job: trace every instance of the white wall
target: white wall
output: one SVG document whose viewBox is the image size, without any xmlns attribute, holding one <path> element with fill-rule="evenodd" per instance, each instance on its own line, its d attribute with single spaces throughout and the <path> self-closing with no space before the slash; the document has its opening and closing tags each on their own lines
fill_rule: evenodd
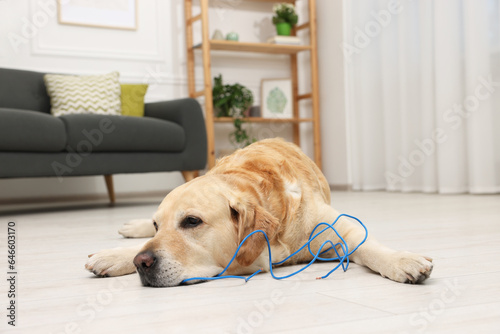
<svg viewBox="0 0 500 334">
<path fill-rule="evenodd" d="M 0 66 L 49 72 L 84 74 L 104 73 L 115 70 L 120 72 L 122 82 L 139 83 L 145 82 L 151 84 L 145 101 L 180 98 L 187 96 L 185 62 L 183 12 L 183 1 L 138 0 L 139 25 L 136 31 L 81 27 L 58 24 L 55 0 L 2 0 L 0 4 Z M 321 76 L 320 76 L 323 135 L 324 170 L 331 183 L 345 184 L 343 165 L 337 161 L 338 155 L 342 156 L 343 114 L 342 63 L 337 42 L 342 30 L 341 1 L 318 1 L 318 15 Z M 260 79 L 289 77 L 289 62 L 286 56 L 227 53 L 214 53 L 212 59 L 212 76 L 222 73 L 226 83 L 239 82 L 249 87 L 259 104 Z M 240 40 L 251 41 L 265 41 L 272 33 L 273 27 L 270 20 L 271 4 L 240 2 L 236 6 L 231 2 L 215 2 L 210 14 L 211 31 L 219 29 L 226 33 L 233 30 L 240 34 Z M 67 178 L 61 183 L 55 178 L 0 180 L 0 200 L 27 197 L 93 194 L 105 194 L 105 189 L 102 177 Z M 140 192 L 172 189 L 183 182 L 179 172 L 146 174 L 120 175 L 115 176 L 115 187 L 117 192 Z M 259 138 L 271 134 L 291 139 L 291 126 L 267 127 L 252 125 L 254 133 Z M 228 125 L 216 125 L 216 140 L 218 149 L 231 147 L 226 137 L 232 127 Z M 312 157 L 312 127 L 306 124 L 302 127 L 303 149 Z M 309 73 L 303 69 L 299 73 L 303 92 L 309 81 Z M 201 65 L 196 70 L 198 85 L 202 82 Z M 306 116 L 310 109 L 306 101 L 303 105 Z M 308 61 L 307 55 L 300 58 L 303 63 Z M 298 1 L 299 7 L 304 7 L 305 1 Z M 197 55 L 197 64 L 201 64 L 201 57 Z M 324 11 L 332 11 L 333 17 Z"/>
</svg>

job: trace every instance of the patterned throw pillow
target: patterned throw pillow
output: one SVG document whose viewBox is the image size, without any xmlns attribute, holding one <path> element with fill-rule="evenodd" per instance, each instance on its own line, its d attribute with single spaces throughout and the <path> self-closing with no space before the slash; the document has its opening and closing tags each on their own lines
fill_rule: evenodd
<svg viewBox="0 0 500 334">
<path fill-rule="evenodd" d="M 113 72 L 105 75 L 81 76 L 46 74 L 44 77 L 46 88 L 51 101 L 51 113 L 55 116 L 59 116 L 71 114 L 97 114 L 120 115 L 121 109 L 119 76 L 119 72 Z"/>
</svg>

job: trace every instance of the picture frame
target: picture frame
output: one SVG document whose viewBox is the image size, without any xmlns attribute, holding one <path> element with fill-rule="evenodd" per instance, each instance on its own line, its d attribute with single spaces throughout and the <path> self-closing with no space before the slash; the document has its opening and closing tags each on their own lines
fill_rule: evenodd
<svg viewBox="0 0 500 334">
<path fill-rule="evenodd" d="M 293 103 L 292 82 L 290 78 L 280 78 L 278 79 L 262 79 L 261 84 L 261 114 L 263 118 L 277 118 L 286 119 L 293 118 Z"/>
<path fill-rule="evenodd" d="M 137 0 L 57 0 L 58 14 L 58 20 L 59 24 L 93 27 L 116 29 L 133 30 L 137 30 L 138 24 Z"/>
</svg>

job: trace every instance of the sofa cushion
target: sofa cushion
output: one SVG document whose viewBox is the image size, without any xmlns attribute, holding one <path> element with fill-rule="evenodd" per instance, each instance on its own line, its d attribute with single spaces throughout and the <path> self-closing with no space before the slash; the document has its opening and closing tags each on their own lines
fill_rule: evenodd
<svg viewBox="0 0 500 334">
<path fill-rule="evenodd" d="M 40 112 L 6 108 L 0 108 L 0 151 L 37 152 L 59 152 L 64 150 L 66 143 L 66 133 L 64 123 L 59 119 L 49 114 Z"/>
<path fill-rule="evenodd" d="M 13 108 L 17 109 L 38 111 L 46 113 L 50 113 L 50 100 L 45 87 L 43 79 L 44 74 L 37 72 L 12 69 L 0 68 L 0 108 Z"/>
<path fill-rule="evenodd" d="M 168 121 L 147 117 L 140 118 L 136 117 L 117 116 L 97 115 L 93 114 L 81 115 L 76 114 L 61 116 L 60 119 L 65 123 L 69 147 L 78 152 L 86 152 L 90 151 L 97 152 L 178 152 L 183 151 L 185 143 L 185 136 L 184 129 L 178 124 Z"/>
<path fill-rule="evenodd" d="M 46 74 L 44 77 L 45 82 L 52 106 L 51 112 L 54 116 L 58 116 L 72 114 L 96 114 L 119 115 L 121 110 L 119 76 L 118 71 L 103 75 L 81 76 L 68 75 Z"/>
</svg>

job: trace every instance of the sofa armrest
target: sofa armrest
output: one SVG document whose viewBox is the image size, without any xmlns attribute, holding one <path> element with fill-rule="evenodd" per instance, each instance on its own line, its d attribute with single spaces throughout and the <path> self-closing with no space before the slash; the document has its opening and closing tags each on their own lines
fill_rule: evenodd
<svg viewBox="0 0 500 334">
<path fill-rule="evenodd" d="M 207 139 L 205 123 L 201 107 L 199 103 L 194 99 L 188 98 L 175 100 L 150 103 L 145 103 L 145 116 L 167 120 L 178 124 L 183 127 L 186 137 L 185 148 L 182 153 L 183 165 L 183 170 L 187 171 L 194 170 L 199 170 L 205 168 L 207 157 Z"/>
</svg>

